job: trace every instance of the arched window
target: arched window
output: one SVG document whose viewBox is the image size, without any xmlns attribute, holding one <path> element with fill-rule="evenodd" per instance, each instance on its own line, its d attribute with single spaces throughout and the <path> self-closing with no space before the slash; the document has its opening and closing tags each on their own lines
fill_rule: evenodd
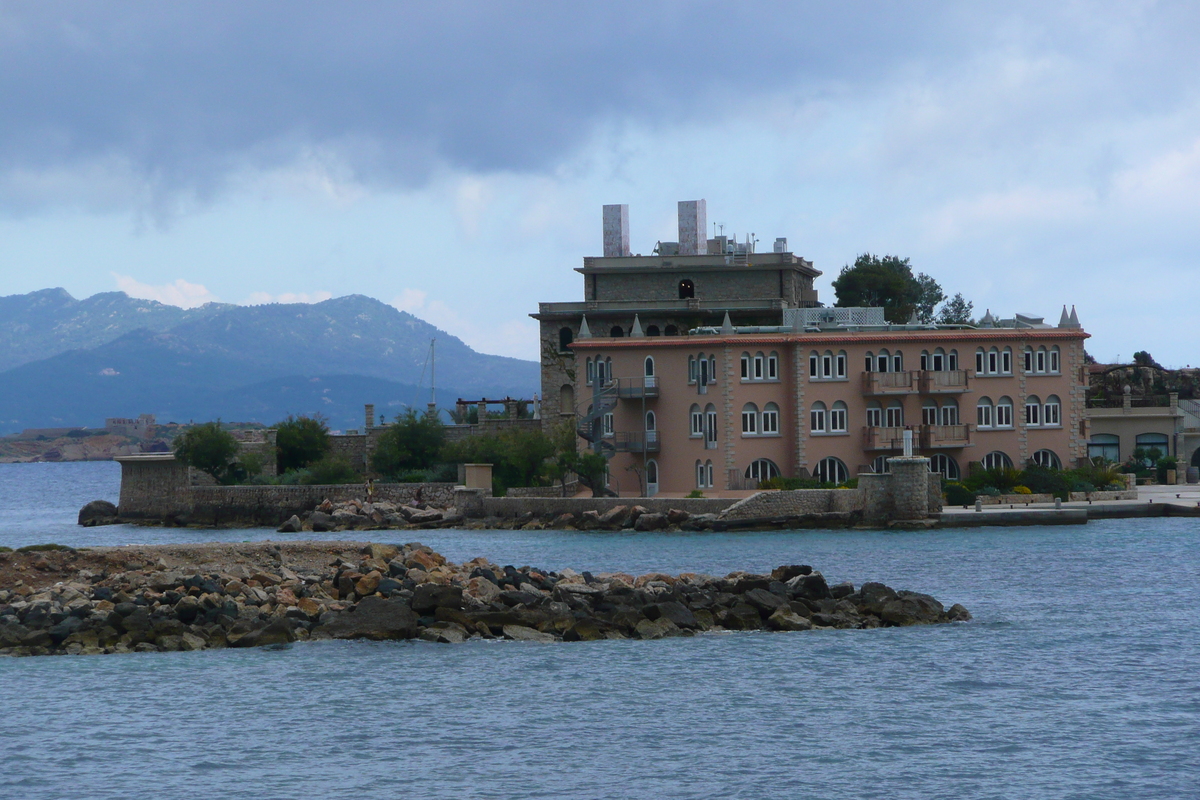
<svg viewBox="0 0 1200 800">
<path fill-rule="evenodd" d="M 701 438 L 704 434 L 704 418 L 703 413 L 699 405 L 693 404 L 689 412 L 690 423 L 689 436 L 696 438 Z"/>
<path fill-rule="evenodd" d="M 1043 422 L 1043 426 L 1057 427 L 1061 427 L 1061 403 L 1058 395 L 1050 395 L 1047 399 L 1044 407 Z"/>
<path fill-rule="evenodd" d="M 946 354 L 942 347 L 937 347 L 932 356 L 931 369 L 934 371 L 941 372 L 946 370 Z"/>
<path fill-rule="evenodd" d="M 646 468 L 645 472 L 646 478 L 646 492 L 648 497 L 656 495 L 658 490 L 658 466 L 655 460 L 650 460 L 646 462 Z"/>
<path fill-rule="evenodd" d="M 586 385 L 590 386 L 594 384 L 596 375 L 596 366 L 591 357 L 586 359 Z"/>
<path fill-rule="evenodd" d="M 646 412 L 645 419 L 645 429 L 648 433 L 656 431 L 656 417 L 655 412 L 651 410 Z"/>
<path fill-rule="evenodd" d="M 1111 434 L 1093 434 L 1088 444 L 1088 459 L 1102 459 L 1115 463 L 1120 461 L 1120 441 L 1119 436 Z"/>
<path fill-rule="evenodd" d="M 1167 435 L 1158 433 L 1138 434 L 1135 439 L 1135 448 L 1145 449 L 1147 456 L 1146 461 L 1149 462 L 1161 457 L 1170 455 L 1169 440 Z M 1153 451 L 1158 451 L 1156 456 Z"/>
<path fill-rule="evenodd" d="M 704 480 L 706 479 L 704 464 L 699 460 L 695 461 L 696 488 L 708 488 L 708 483 Z"/>
<path fill-rule="evenodd" d="M 833 363 L 834 359 L 832 352 L 827 350 L 822 356 L 821 363 L 821 377 L 827 379 L 833 377 L 834 371 Z"/>
<path fill-rule="evenodd" d="M 879 353 L 875 361 L 875 369 L 880 372 L 886 372 L 891 371 L 891 360 L 889 351 L 883 348 Z"/>
<path fill-rule="evenodd" d="M 848 480 L 848 470 L 844 462 L 835 457 L 827 457 L 817 463 L 813 471 L 813 476 L 823 483 L 842 484 Z"/>
<path fill-rule="evenodd" d="M 667 325 L 664 330 L 664 334 L 667 336 L 678 336 L 678 330 L 677 326 L 673 325 Z"/>
<path fill-rule="evenodd" d="M 575 405 L 575 395 L 573 386 L 569 384 L 563 384 L 560 389 L 560 405 L 559 407 L 560 413 L 568 414 L 573 412 Z"/>
<path fill-rule="evenodd" d="M 986 373 L 986 352 L 981 348 L 977 348 L 975 355 L 975 371 L 978 376 Z"/>
<path fill-rule="evenodd" d="M 710 354 L 708 358 L 708 366 L 709 384 L 712 385 L 717 383 L 717 364 L 715 355 Z"/>
<path fill-rule="evenodd" d="M 980 398 L 977 404 L 977 428 L 982 429 L 991 428 L 994 423 L 993 404 L 990 398 L 985 396 Z"/>
<path fill-rule="evenodd" d="M 1000 372 L 1000 351 L 993 346 L 988 353 L 988 374 L 996 374 Z"/>
<path fill-rule="evenodd" d="M 650 378 L 655 377 L 655 363 L 653 357 L 647 356 L 644 361 L 644 376 Z"/>
<path fill-rule="evenodd" d="M 960 474 L 958 466 L 954 459 L 945 454 L 939 453 L 930 457 L 929 469 L 931 473 L 940 474 L 945 480 L 957 480 Z"/>
<path fill-rule="evenodd" d="M 615 338 L 621 338 L 625 335 L 623 329 L 619 326 L 613 326 L 610 330 L 610 337 Z"/>
<path fill-rule="evenodd" d="M 931 363 L 930 355 L 927 350 L 922 350 L 920 356 L 920 368 L 922 371 L 926 371 L 930 369 Z"/>
<path fill-rule="evenodd" d="M 750 436 L 757 435 L 758 431 L 758 409 L 756 405 L 752 403 L 748 403 L 743 406 L 741 414 L 741 428 L 743 436 Z"/>
<path fill-rule="evenodd" d="M 612 361 L 611 357 L 606 357 L 604 364 L 604 372 L 603 381 L 605 385 L 610 384 L 613 380 Z"/>
<path fill-rule="evenodd" d="M 661 334 L 659 327 L 656 325 L 651 324 L 645 329 L 646 336 L 651 337 L 659 337 Z"/>
<path fill-rule="evenodd" d="M 1049 371 L 1054 374 L 1061 374 L 1061 357 L 1060 348 L 1057 346 L 1053 346 L 1049 352 Z"/>
<path fill-rule="evenodd" d="M 894 428 L 904 427 L 904 422 L 903 407 L 898 400 L 893 400 L 885 410 L 885 427 Z"/>
<path fill-rule="evenodd" d="M 695 289 L 692 280 L 688 279 L 683 279 L 679 281 L 678 287 L 679 299 L 689 299 L 695 297 Z"/>
<path fill-rule="evenodd" d="M 901 351 L 896 351 L 892 357 L 892 372 L 899 372 L 903 371 L 903 356 Z"/>
<path fill-rule="evenodd" d="M 779 376 L 778 364 L 779 358 L 777 352 L 771 352 L 767 358 L 767 365 L 766 380 L 778 380 Z"/>
<path fill-rule="evenodd" d="M 712 460 L 707 460 L 705 464 L 705 476 L 708 486 L 711 487 L 715 485 L 714 476 L 714 468 Z"/>
<path fill-rule="evenodd" d="M 1039 374 L 1043 374 L 1047 372 L 1047 351 L 1044 346 L 1037 349 L 1035 363 L 1035 372 Z"/>
<path fill-rule="evenodd" d="M 820 359 L 819 354 L 815 351 L 811 351 L 809 358 L 809 374 L 810 380 L 820 378 L 820 371 L 819 367 Z"/>
<path fill-rule="evenodd" d="M 938 409 L 936 403 L 931 400 L 927 399 L 923 402 L 922 409 L 922 424 L 927 425 L 937 425 Z"/>
<path fill-rule="evenodd" d="M 889 474 L 890 470 L 889 457 L 885 455 L 876 456 L 872 462 L 871 469 L 874 474 Z"/>
<path fill-rule="evenodd" d="M 1003 467 L 1012 468 L 1012 461 L 1006 454 L 1000 451 L 992 451 L 983 457 L 982 462 L 983 466 L 988 469 L 993 469 Z"/>
<path fill-rule="evenodd" d="M 688 384 L 696 384 L 698 377 L 698 371 L 697 362 L 694 356 L 688 355 Z"/>
<path fill-rule="evenodd" d="M 568 352 L 573 341 L 573 331 L 568 327 L 562 327 L 559 332 L 559 352 Z"/>
<path fill-rule="evenodd" d="M 765 355 L 761 352 L 757 352 L 753 359 L 753 370 L 752 375 L 754 380 L 759 381 L 763 380 L 765 376 Z"/>
<path fill-rule="evenodd" d="M 837 353 L 835 360 L 836 376 L 838 378 L 846 378 L 848 374 L 848 360 L 846 351 L 842 350 Z"/>
<path fill-rule="evenodd" d="M 995 407 L 995 427 L 1000 428 L 1013 428 L 1013 403 L 1010 397 L 1005 396 L 1000 398 Z"/>
<path fill-rule="evenodd" d="M 954 371 L 958 370 L 958 354 L 956 349 L 951 349 L 947 355 L 947 370 Z"/>
<path fill-rule="evenodd" d="M 706 448 L 711 449 L 715 449 L 717 442 L 717 413 L 715 405 L 709 403 L 705 409 L 705 436 Z"/>
<path fill-rule="evenodd" d="M 826 405 L 822 402 L 818 401 L 813 403 L 810 409 L 810 433 L 817 434 L 826 432 L 827 416 Z"/>
<path fill-rule="evenodd" d="M 740 376 L 742 381 L 746 381 L 750 380 L 751 372 L 751 358 L 749 354 L 744 352 L 740 357 Z"/>
<path fill-rule="evenodd" d="M 872 372 L 876 370 L 876 363 L 874 354 L 869 351 L 865 355 L 865 371 Z"/>
<path fill-rule="evenodd" d="M 762 419 L 761 432 L 765 435 L 775 435 L 779 434 L 779 408 L 775 403 L 771 402 L 766 404 L 762 413 Z"/>
<path fill-rule="evenodd" d="M 939 424 L 944 426 L 957 425 L 959 424 L 958 406 L 957 401 L 953 398 L 944 398 L 939 411 Z"/>
<path fill-rule="evenodd" d="M 1029 374 L 1033 372 L 1033 349 L 1030 347 L 1026 347 L 1023 354 L 1023 369 L 1025 373 Z"/>
<path fill-rule="evenodd" d="M 1061 469 L 1061 463 L 1058 457 L 1053 451 L 1046 449 L 1042 449 L 1035 452 L 1032 457 L 1033 463 L 1039 466 L 1051 469 Z"/>
<path fill-rule="evenodd" d="M 779 477 L 780 472 L 777 466 L 769 459 L 762 458 L 753 461 L 745 471 L 745 478 L 760 482 Z"/>
<path fill-rule="evenodd" d="M 1032 427 L 1036 427 L 1041 425 L 1041 403 L 1039 398 L 1035 395 L 1031 395 L 1026 399 L 1025 410 L 1025 425 Z"/>
<path fill-rule="evenodd" d="M 867 401 L 866 416 L 866 425 L 869 427 L 882 427 L 882 408 L 878 401 L 872 400 Z"/>
<path fill-rule="evenodd" d="M 1013 371 L 1012 361 L 1013 357 L 1012 347 L 1005 347 L 1001 354 L 1000 374 L 1011 375 Z"/>
<path fill-rule="evenodd" d="M 830 432 L 835 433 L 845 433 L 848 429 L 848 411 L 846 403 L 839 400 L 834 403 L 830 413 Z"/>
</svg>

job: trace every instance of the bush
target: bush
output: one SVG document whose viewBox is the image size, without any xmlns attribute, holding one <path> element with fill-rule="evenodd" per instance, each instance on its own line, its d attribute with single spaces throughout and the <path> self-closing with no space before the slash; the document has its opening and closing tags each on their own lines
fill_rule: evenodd
<svg viewBox="0 0 1200 800">
<path fill-rule="evenodd" d="M 355 470 L 347 458 L 340 456 L 327 456 L 308 468 L 298 482 L 303 485 L 322 485 L 360 483 L 365 482 L 365 477 Z"/>
<path fill-rule="evenodd" d="M 16 552 L 21 553 L 51 551 L 72 551 L 75 549 L 68 546 L 52 543 L 32 545 L 17 548 Z"/>
<path fill-rule="evenodd" d="M 377 440 L 376 447 L 371 459 L 371 470 L 388 479 L 394 479 L 401 474 L 433 468 L 439 461 L 445 435 L 444 427 L 440 420 L 427 414 L 418 414 L 412 409 L 387 426 Z"/>
<path fill-rule="evenodd" d="M 993 486 L 983 486 L 978 491 L 979 494 L 985 495 L 991 497 L 999 497 L 1003 492 L 999 489 Z"/>
<path fill-rule="evenodd" d="M 1027 495 L 1032 494 L 1032 490 L 1026 486 L 1022 485 L 1017 485 L 1012 488 L 1011 493 L 1016 494 Z"/>
<path fill-rule="evenodd" d="M 960 505 L 965 506 L 973 504 L 976 496 L 975 492 L 969 489 L 961 483 L 952 481 L 945 484 L 943 488 L 946 501 L 949 505 Z"/>
<path fill-rule="evenodd" d="M 701 498 L 705 497 L 702 491 L 698 489 L 692 489 L 685 497 L 692 499 Z"/>
<path fill-rule="evenodd" d="M 819 481 L 815 479 L 793 478 L 787 478 L 780 476 L 761 481 L 758 488 L 765 490 L 790 490 L 807 489 L 828 488 L 828 484 L 823 484 Z"/>
<path fill-rule="evenodd" d="M 1068 499 L 1071 481 L 1070 473 L 1030 463 L 1022 473 L 1021 485 L 1029 488 L 1033 494 L 1051 494 L 1064 500 Z"/>
<path fill-rule="evenodd" d="M 1076 492 L 1092 492 L 1096 491 L 1095 485 L 1089 482 L 1081 480 L 1076 480 L 1071 486 L 1071 491 Z"/>
<path fill-rule="evenodd" d="M 301 469 L 319 461 L 329 452 L 330 446 L 329 432 L 325 419 L 319 416 L 312 417 L 290 415 L 276 425 L 276 441 L 277 469 L 281 474 L 291 470 Z"/>
<path fill-rule="evenodd" d="M 239 445 L 232 435 L 223 429 L 218 420 L 191 427 L 174 440 L 174 451 L 177 458 L 189 466 L 197 468 L 213 477 L 219 484 L 228 485 L 235 483 L 245 477 L 245 470 L 235 460 L 239 450 Z"/>
<path fill-rule="evenodd" d="M 465 463 L 491 463 L 493 467 L 493 480 L 497 489 L 503 489 L 498 496 L 502 496 L 507 488 L 551 485 L 550 471 L 556 451 L 555 441 L 538 430 L 506 429 L 494 434 L 472 437 L 448 445 L 441 454 L 444 462 Z M 578 472 L 578 463 L 572 470 Z M 574 447 L 573 437 L 570 446 Z"/>
</svg>

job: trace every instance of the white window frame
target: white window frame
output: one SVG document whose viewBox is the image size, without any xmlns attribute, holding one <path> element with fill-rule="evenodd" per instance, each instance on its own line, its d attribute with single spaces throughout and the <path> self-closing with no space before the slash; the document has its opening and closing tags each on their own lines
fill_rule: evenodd
<svg viewBox="0 0 1200 800">
<path fill-rule="evenodd" d="M 1048 400 L 1044 406 L 1043 422 L 1042 423 L 1044 427 L 1061 427 L 1061 403 L 1057 401 Z"/>
<path fill-rule="evenodd" d="M 839 407 L 836 403 L 829 412 L 830 433 L 845 433 L 849 430 L 847 424 L 848 410 L 844 403 Z"/>
<path fill-rule="evenodd" d="M 847 354 L 844 352 L 839 352 L 835 357 L 836 377 L 840 379 L 848 376 Z"/>
<path fill-rule="evenodd" d="M 823 407 L 819 408 L 810 408 L 810 433 L 815 434 L 821 434 L 826 432 L 827 409 Z"/>
<path fill-rule="evenodd" d="M 750 356 L 744 352 L 740 358 L 740 367 L 741 381 L 745 382 L 750 379 Z"/>
<path fill-rule="evenodd" d="M 703 410 L 696 406 L 689 411 L 690 420 L 689 435 L 692 438 L 703 438 L 704 434 L 704 415 Z"/>
<path fill-rule="evenodd" d="M 765 370 L 765 357 L 761 354 L 755 354 L 753 361 L 753 376 L 755 381 L 759 381 L 764 380 Z"/>
<path fill-rule="evenodd" d="M 610 438 L 614 436 L 614 416 L 612 412 L 608 412 L 602 415 L 602 436 L 605 438 Z"/>
<path fill-rule="evenodd" d="M 713 411 L 705 411 L 705 436 L 706 446 L 715 446 L 717 439 L 717 413 L 714 409 Z"/>
<path fill-rule="evenodd" d="M 766 380 L 775 381 L 779 379 L 778 364 L 778 358 L 777 354 L 773 353 L 767 356 L 767 367 Z"/>
<path fill-rule="evenodd" d="M 764 435 L 779 435 L 779 409 L 772 404 L 768 404 L 764 409 L 762 413 L 762 418 L 761 433 Z"/>
<path fill-rule="evenodd" d="M 877 406 L 871 406 L 866 409 L 866 425 L 869 427 L 882 427 L 882 419 L 883 417 L 882 408 Z"/>
<path fill-rule="evenodd" d="M 977 429 L 990 429 L 993 425 L 993 416 L 994 406 L 990 401 L 984 402 L 982 401 L 977 404 Z"/>
<path fill-rule="evenodd" d="M 1010 375 L 1013 373 L 1012 362 L 1012 349 L 1007 347 L 1000 353 L 1001 357 L 1001 365 L 1000 374 L 1006 375 Z"/>
<path fill-rule="evenodd" d="M 1056 346 L 1049 351 L 1049 371 L 1053 374 L 1061 374 L 1061 356 L 1060 349 Z"/>
<path fill-rule="evenodd" d="M 899 428 L 904 426 L 903 413 L 903 406 L 888 406 L 884 411 L 885 421 L 885 427 L 892 428 Z"/>
<path fill-rule="evenodd" d="M 758 416 L 757 409 L 743 409 L 741 416 L 742 436 L 754 436 L 758 435 Z"/>
<path fill-rule="evenodd" d="M 1007 403 L 998 402 L 995 406 L 995 422 L 994 427 L 1000 429 L 1011 429 L 1013 426 L 1013 406 L 1011 402 Z"/>
<path fill-rule="evenodd" d="M 1040 401 L 1035 399 L 1031 402 L 1026 401 L 1025 408 L 1025 425 L 1028 427 L 1041 427 L 1041 415 L 1040 411 L 1041 407 Z"/>
</svg>

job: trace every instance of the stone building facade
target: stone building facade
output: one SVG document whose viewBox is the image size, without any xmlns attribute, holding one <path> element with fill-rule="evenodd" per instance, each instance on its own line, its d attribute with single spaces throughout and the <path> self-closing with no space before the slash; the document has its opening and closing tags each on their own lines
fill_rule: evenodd
<svg viewBox="0 0 1200 800">
<path fill-rule="evenodd" d="M 813 265 L 789 253 L 783 241 L 773 253 L 734 252 L 649 258 L 616 254 L 584 261 L 585 302 L 540 305 L 544 421 L 571 420 L 592 447 L 610 457 L 610 487 L 624 495 L 744 492 L 773 476 L 813 476 L 835 484 L 860 474 L 886 473 L 907 429 L 932 471 L 954 480 L 973 465 L 1022 467 L 1030 462 L 1069 467 L 1088 455 L 1084 334 L 1075 313 L 1064 310 L 1057 327 L 1025 314 L 999 321 L 988 314 L 978 326 L 888 325 L 879 309 L 817 308 Z M 726 242 L 709 242 L 709 250 L 729 249 Z"/>
</svg>

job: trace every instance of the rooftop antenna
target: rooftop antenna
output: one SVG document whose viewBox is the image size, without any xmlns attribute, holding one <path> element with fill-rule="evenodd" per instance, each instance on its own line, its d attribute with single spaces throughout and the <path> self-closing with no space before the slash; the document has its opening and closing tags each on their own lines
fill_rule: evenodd
<svg viewBox="0 0 1200 800">
<path fill-rule="evenodd" d="M 423 382 L 424 376 L 427 368 L 430 374 L 431 383 L 430 392 L 430 405 L 435 404 L 435 369 L 436 365 L 435 356 L 435 352 L 436 338 L 432 338 L 429 350 L 425 364 L 423 365 L 422 372 L 417 385 L 418 392 Z M 417 399 L 415 397 L 413 407 L 417 407 Z"/>
</svg>

